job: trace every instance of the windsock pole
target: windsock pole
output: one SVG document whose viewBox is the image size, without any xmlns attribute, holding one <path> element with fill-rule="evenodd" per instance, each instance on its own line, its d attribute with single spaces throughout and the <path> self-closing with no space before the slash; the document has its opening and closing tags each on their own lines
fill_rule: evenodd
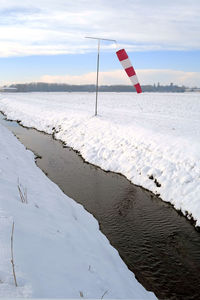
<svg viewBox="0 0 200 300">
<path fill-rule="evenodd" d="M 116 40 L 108 39 L 101 38 L 95 37 L 86 37 L 84 38 L 94 39 L 98 40 L 98 45 L 97 60 L 97 69 L 96 84 L 96 95 L 95 110 L 95 116 L 97 115 L 98 99 L 98 91 L 99 75 L 99 67 L 100 51 L 100 41 L 102 40 L 115 42 L 116 44 Z"/>
<path fill-rule="evenodd" d="M 97 110 L 98 94 L 98 89 L 99 73 L 99 64 L 100 48 L 100 39 L 98 39 L 98 48 L 97 63 L 97 70 L 96 85 L 96 95 L 95 110 L 95 117 L 97 114 Z"/>
</svg>

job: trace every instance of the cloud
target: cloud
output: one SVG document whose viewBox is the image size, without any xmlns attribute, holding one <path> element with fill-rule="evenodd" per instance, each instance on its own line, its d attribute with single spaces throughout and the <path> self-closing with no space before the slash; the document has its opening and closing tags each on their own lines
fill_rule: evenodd
<svg viewBox="0 0 200 300">
<path fill-rule="evenodd" d="M 187 72 L 175 70 L 161 69 L 162 70 L 156 69 L 150 69 L 146 70 L 142 69 L 143 70 L 137 70 L 137 74 L 140 82 L 142 85 L 158 83 L 166 85 L 170 84 L 172 82 L 175 84 L 182 86 L 183 85 L 190 87 L 199 86 L 200 78 L 200 72 Z M 91 72 L 80 75 L 76 76 L 67 74 L 63 76 L 57 76 L 45 75 L 41 77 L 38 81 L 53 83 L 81 84 L 96 84 L 96 72 Z M 104 72 L 100 72 L 99 83 L 101 85 L 107 85 L 122 84 L 129 85 L 130 81 L 125 72 L 121 69 L 119 70 L 110 71 Z"/>
<path fill-rule="evenodd" d="M 84 39 L 84 35 L 100 36 L 119 40 L 124 45 L 126 45 L 129 51 L 141 50 L 176 49 L 200 49 L 200 39 L 197 38 L 199 34 L 200 26 L 200 2 L 197 0 L 170 0 L 166 1 L 150 0 L 137 0 L 133 1 L 127 0 L 79 0 L 73 1 L 59 0 L 55 1 L 47 0 L 37 0 L 33 1 L 27 0 L 16 4 L 17 0 L 1 0 L 0 17 L 0 57 L 48 54 L 75 53 L 82 53 L 95 50 L 96 42 Z"/>
<path fill-rule="evenodd" d="M 138 70 L 138 74 L 144 84 L 152 84 L 156 83 L 167 84 L 165 85 L 172 83 L 182 86 L 182 85 L 190 87 L 199 86 L 200 78 L 200 72 L 190 72 L 175 70 L 164 69 L 162 70 L 150 69 L 152 70 Z"/>
</svg>

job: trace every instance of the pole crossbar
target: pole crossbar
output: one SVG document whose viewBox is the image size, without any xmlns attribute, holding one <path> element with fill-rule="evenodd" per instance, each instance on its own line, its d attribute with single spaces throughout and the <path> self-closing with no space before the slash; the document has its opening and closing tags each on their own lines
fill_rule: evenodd
<svg viewBox="0 0 200 300">
<path fill-rule="evenodd" d="M 87 38 L 92 39 L 103 40 L 110 41 L 117 42 L 117 41 L 113 39 L 109 39 L 96 37 L 84 37 Z"/>
<path fill-rule="evenodd" d="M 100 41 L 102 40 L 114 42 L 117 44 L 117 41 L 113 39 L 108 39 L 96 37 L 85 37 L 85 38 L 98 40 L 98 45 L 97 60 L 97 69 L 96 84 L 96 95 L 95 110 L 95 116 L 97 115 L 97 111 L 98 97 L 98 89 L 99 73 L 99 66 L 100 50 Z"/>
</svg>

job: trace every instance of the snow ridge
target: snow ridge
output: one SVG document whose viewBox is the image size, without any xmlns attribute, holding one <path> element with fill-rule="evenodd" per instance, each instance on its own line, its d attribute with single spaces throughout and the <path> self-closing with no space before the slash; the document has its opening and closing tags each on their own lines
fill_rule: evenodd
<svg viewBox="0 0 200 300">
<path fill-rule="evenodd" d="M 200 191 L 200 142 L 200 94 L 196 93 L 172 94 L 151 94 L 145 93 L 139 96 L 129 93 L 101 93 L 99 99 L 99 116 L 93 118 L 94 94 L 90 93 L 30 93 L 28 94 L 19 94 L 7 95 L 0 100 L 0 109 L 5 112 L 8 118 L 21 120 L 22 124 L 29 127 L 33 127 L 51 134 L 54 133 L 57 138 L 63 140 L 69 146 L 79 151 L 87 161 L 97 165 L 106 170 L 122 173 L 133 183 L 144 187 L 159 195 L 165 201 L 171 202 L 176 209 L 180 210 L 187 216 L 191 215 L 196 221 L 196 225 L 200 227 L 200 203 L 199 199 Z"/>
</svg>

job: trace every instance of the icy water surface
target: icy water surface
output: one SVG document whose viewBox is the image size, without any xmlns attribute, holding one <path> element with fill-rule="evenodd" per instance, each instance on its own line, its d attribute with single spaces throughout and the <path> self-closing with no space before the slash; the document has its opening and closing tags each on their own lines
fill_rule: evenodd
<svg viewBox="0 0 200 300">
<path fill-rule="evenodd" d="M 123 176 L 109 172 L 105 172 L 98 168 L 90 164 L 84 162 L 82 158 L 74 151 L 69 148 L 64 148 L 62 143 L 53 139 L 52 136 L 34 130 L 21 127 L 15 122 L 4 121 L 0 114 L 0 122 L 12 131 L 24 145 L 38 155 L 42 157 L 37 159 L 37 164 L 48 176 L 53 181 L 58 184 L 63 191 L 69 196 L 85 207 L 88 211 L 92 213 L 99 222 L 101 230 L 107 237 L 112 245 L 119 251 L 120 255 L 129 268 L 134 272 L 136 277 L 145 288 L 154 292 L 159 299 L 178 299 L 182 300 L 193 299 L 200 299 L 200 235 L 191 224 L 168 204 L 162 201 L 150 192 L 132 184 Z"/>
</svg>

